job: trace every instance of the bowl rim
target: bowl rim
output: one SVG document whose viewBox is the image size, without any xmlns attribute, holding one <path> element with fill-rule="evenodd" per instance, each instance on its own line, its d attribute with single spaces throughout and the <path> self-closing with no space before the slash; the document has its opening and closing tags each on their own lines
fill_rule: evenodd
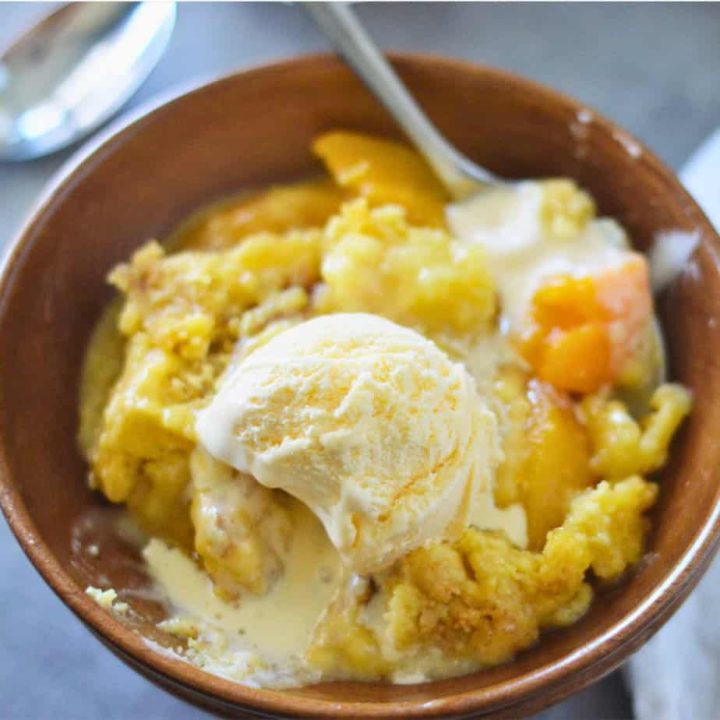
<svg viewBox="0 0 720 720">
<path fill-rule="evenodd" d="M 660 583 L 631 610 L 591 641 L 555 661 L 549 661 L 518 676 L 487 687 L 450 693 L 429 702 L 419 700 L 384 702 L 356 701 L 338 702 L 275 690 L 255 688 L 212 675 L 173 655 L 161 652 L 98 605 L 73 581 L 37 531 L 19 492 L 11 478 L 4 447 L 0 442 L 0 505 L 11 529 L 27 557 L 58 597 L 114 652 L 130 662 L 135 669 L 144 668 L 150 676 L 163 676 L 172 686 L 222 703 L 230 710 L 244 707 L 291 716 L 335 718 L 341 716 L 364 718 L 439 717 L 452 713 L 488 712 L 531 707 L 536 711 L 582 688 L 613 670 L 659 628 L 674 612 L 697 583 L 720 545 L 720 493 L 716 497 L 710 513 L 697 529 L 689 546 Z M 334 54 L 313 52 L 176 85 L 121 116 L 73 153 L 52 176 L 3 252 L 0 262 L 0 318 L 8 311 L 14 274 L 27 249 L 26 239 L 43 219 L 43 214 L 69 182 L 82 175 L 152 114 L 192 95 L 241 78 L 302 69 L 346 67 Z M 426 53 L 388 53 L 391 60 L 402 67 L 430 67 L 450 73 L 473 74 L 509 83 L 519 90 L 551 98 L 555 104 L 572 111 L 587 110 L 604 133 L 641 150 L 636 162 L 645 163 L 650 171 L 675 188 L 692 220 L 720 253 L 720 238 L 706 216 L 671 170 L 631 134 L 586 104 L 540 83 L 494 67 Z"/>
</svg>

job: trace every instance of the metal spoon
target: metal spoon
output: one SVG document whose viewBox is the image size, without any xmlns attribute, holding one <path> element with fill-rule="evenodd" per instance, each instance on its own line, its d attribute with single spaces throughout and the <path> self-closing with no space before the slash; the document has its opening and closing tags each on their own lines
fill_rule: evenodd
<svg viewBox="0 0 720 720">
<path fill-rule="evenodd" d="M 174 2 L 124 2 L 82 3 L 68 4 L 44 19 L 8 48 L 0 57 L 0 160 L 26 160 L 51 153 L 77 141 L 108 119 L 132 96 L 158 62 L 169 41 L 175 21 L 176 7 Z"/>
<path fill-rule="evenodd" d="M 506 185 L 506 182 L 471 161 L 450 144 L 437 130 L 425 115 L 367 33 L 349 6 L 341 2 L 305 2 L 301 3 L 320 29 L 333 43 L 337 50 L 387 109 L 431 165 L 454 199 L 461 200 L 491 186 Z"/>
</svg>

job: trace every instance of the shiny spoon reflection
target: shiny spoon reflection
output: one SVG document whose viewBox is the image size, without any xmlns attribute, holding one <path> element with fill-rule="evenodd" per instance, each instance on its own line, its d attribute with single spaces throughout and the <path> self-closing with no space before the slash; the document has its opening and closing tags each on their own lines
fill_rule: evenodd
<svg viewBox="0 0 720 720">
<path fill-rule="evenodd" d="M 111 117 L 135 92 L 157 64 L 171 38 L 177 8 L 174 2 L 105 2 L 101 3 L 70 3 L 46 17 L 24 34 L 0 56 L 0 160 L 26 160 L 46 155 L 69 145 L 85 136 Z"/>
</svg>

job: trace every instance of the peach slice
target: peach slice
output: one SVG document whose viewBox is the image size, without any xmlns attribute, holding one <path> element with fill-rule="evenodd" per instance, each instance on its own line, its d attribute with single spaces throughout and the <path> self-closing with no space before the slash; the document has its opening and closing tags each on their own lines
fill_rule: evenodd
<svg viewBox="0 0 720 720">
<path fill-rule="evenodd" d="M 532 326 L 520 341 L 521 352 L 540 378 L 563 390 L 580 393 L 591 393 L 617 380 L 628 363 L 637 353 L 646 337 L 652 316 L 652 304 L 647 263 L 644 257 L 636 253 L 630 253 L 624 262 L 593 274 L 578 277 L 563 275 L 552 278 L 540 287 L 533 297 L 531 314 Z"/>
<path fill-rule="evenodd" d="M 418 153 L 399 143 L 355 133 L 337 131 L 321 135 L 313 142 L 313 150 L 324 163 L 338 185 L 367 199 L 368 203 L 373 206 L 396 204 L 406 208 L 408 220 L 413 225 L 445 227 L 445 205 L 449 199 L 446 191 L 427 163 Z"/>
</svg>

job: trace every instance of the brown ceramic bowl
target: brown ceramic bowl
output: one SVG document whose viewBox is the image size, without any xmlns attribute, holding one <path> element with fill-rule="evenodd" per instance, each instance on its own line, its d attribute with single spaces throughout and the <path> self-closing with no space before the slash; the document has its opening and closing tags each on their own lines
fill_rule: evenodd
<svg viewBox="0 0 720 720">
<path fill-rule="evenodd" d="M 329 56 L 289 61 L 224 78 L 176 98 L 110 132 L 62 171 L 16 240 L 4 266 L 0 295 L 0 501 L 14 532 L 33 563 L 58 595 L 114 653 L 158 684 L 194 702 L 231 715 L 344 718 L 518 716 L 555 702 L 611 671 L 668 618 L 699 579 L 720 538 L 720 402 L 720 362 L 720 242 L 704 216 L 668 169 L 615 125 L 550 90 L 502 72 L 437 58 L 396 56 L 395 63 L 405 81 L 443 133 L 472 158 L 501 175 L 512 177 L 571 176 L 593 193 L 601 211 L 623 222 L 640 248 L 647 247 L 659 230 L 676 229 L 697 232 L 702 240 L 690 267 L 660 300 L 673 377 L 694 390 L 697 406 L 674 446 L 664 478 L 647 557 L 625 583 L 596 602 L 586 617 L 569 629 L 549 634 L 510 664 L 454 680 L 409 686 L 337 683 L 280 692 L 247 688 L 215 677 L 149 647 L 146 638 L 162 643 L 152 624 L 159 618 L 158 606 L 138 600 L 131 602 L 139 618 L 124 623 L 99 608 L 83 591 L 88 584 L 126 588 L 143 582 L 133 551 L 118 537 L 100 537 L 104 550 L 97 561 L 73 551 L 73 530 L 84 516 L 83 533 L 103 533 L 86 520 L 88 510 L 104 503 L 85 483 L 86 468 L 76 448 L 78 374 L 89 333 L 111 293 L 104 281 L 107 271 L 147 238 L 162 235 L 199 206 L 246 188 L 303 177 L 320 169 L 309 152 L 310 139 L 323 130 L 346 127 L 396 137 L 398 129 L 344 65 Z"/>
</svg>

